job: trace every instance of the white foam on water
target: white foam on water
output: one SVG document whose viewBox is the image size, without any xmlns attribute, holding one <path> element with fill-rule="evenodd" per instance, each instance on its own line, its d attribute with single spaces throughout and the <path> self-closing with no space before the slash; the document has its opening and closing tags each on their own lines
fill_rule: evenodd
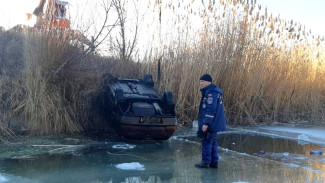
<svg viewBox="0 0 325 183">
<path fill-rule="evenodd" d="M 132 162 L 130 163 L 124 163 L 116 165 L 116 169 L 117 168 L 124 170 L 145 170 L 145 169 L 144 165 L 141 164 L 137 162 Z"/>
<path fill-rule="evenodd" d="M 124 144 L 116 144 L 118 145 L 113 145 L 112 148 L 117 149 L 132 149 L 136 147 L 136 145 Z"/>
<path fill-rule="evenodd" d="M 0 173 L 0 183 L 3 183 L 8 181 L 8 179 L 2 175 Z"/>
</svg>

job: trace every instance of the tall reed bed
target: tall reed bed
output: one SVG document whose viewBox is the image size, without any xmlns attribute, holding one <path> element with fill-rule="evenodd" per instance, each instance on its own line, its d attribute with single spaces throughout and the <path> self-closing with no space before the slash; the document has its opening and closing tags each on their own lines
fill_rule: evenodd
<svg viewBox="0 0 325 183">
<path fill-rule="evenodd" d="M 106 57 L 102 57 L 91 53 L 87 54 L 80 46 L 71 44 L 71 38 L 66 32 L 56 31 L 37 31 L 29 29 L 14 29 L 4 33 L 4 37 L 0 37 L 3 40 L 12 45 L 12 52 L 2 52 L 0 58 L 2 63 L 0 79 L 0 136 L 7 136 L 15 134 L 9 129 L 13 129 L 16 132 L 38 135 L 47 134 L 58 134 L 62 133 L 69 134 L 86 130 L 90 128 L 100 129 L 101 123 L 107 123 L 107 121 L 102 121 L 95 110 L 99 110 L 96 102 L 98 93 L 104 83 L 103 76 L 108 73 L 110 76 L 121 77 L 141 77 L 139 63 L 131 62 L 123 62 Z M 15 67 L 5 62 L 11 62 L 8 58 L 17 53 L 18 55 L 17 69 L 14 76 L 11 72 Z M 21 40 L 16 43 L 15 40 Z"/>
<path fill-rule="evenodd" d="M 83 127 L 87 125 L 87 107 L 84 98 L 87 92 L 94 90 L 99 85 L 98 72 L 82 72 L 85 68 L 89 68 L 94 61 L 94 57 L 90 56 L 85 56 L 79 57 L 83 52 L 79 47 L 71 45 L 69 35 L 63 32 L 57 31 L 48 31 L 44 32 L 27 29 L 18 31 L 23 36 L 22 47 L 17 45 L 17 52 L 23 53 L 20 75 L 14 78 L 11 78 L 7 85 L 2 85 L 3 94 L 8 98 L 6 108 L 3 113 L 12 116 L 6 120 L 6 123 L 11 120 L 13 124 L 17 124 L 20 120 L 19 128 L 28 129 L 30 134 L 47 134 L 72 133 L 81 131 Z M 7 89 L 3 88 L 8 85 Z"/>
<path fill-rule="evenodd" d="M 316 124 L 324 124 L 325 110 L 325 70 L 324 63 L 325 59 L 324 38 L 316 37 L 304 30 L 300 24 L 283 20 L 279 16 L 275 17 L 268 13 L 267 9 L 263 10 L 255 1 L 220 1 L 222 6 L 212 6 L 212 0 L 203 13 L 202 17 L 204 24 L 203 29 L 197 34 L 185 39 L 192 40 L 191 44 L 182 43 L 170 44 L 164 51 L 161 88 L 173 91 L 176 97 L 177 112 L 183 124 L 189 123 L 196 118 L 200 98 L 199 85 L 199 77 L 205 73 L 211 74 L 215 84 L 219 85 L 224 91 L 224 102 L 229 124 L 257 124 L 275 122 L 298 122 L 305 121 Z M 149 56 L 146 60 L 153 60 Z"/>
<path fill-rule="evenodd" d="M 28 128 L 31 134 L 67 133 L 73 133 L 81 130 L 81 125 L 77 123 L 76 119 L 80 119 L 79 115 L 83 107 L 81 102 L 82 88 L 80 88 L 80 82 L 76 82 L 76 78 L 74 78 L 73 73 L 69 72 L 69 65 L 65 65 L 65 61 L 67 61 L 72 54 L 68 52 L 74 52 L 73 48 L 69 45 L 69 39 L 62 37 L 64 35 L 57 35 L 51 36 L 37 32 L 33 32 L 28 34 L 24 43 L 24 57 L 25 65 L 22 76 L 21 100 L 17 101 L 15 112 L 16 111 L 28 121 Z M 61 68 L 63 64 L 65 67 Z"/>
<path fill-rule="evenodd" d="M 160 83 L 156 83 L 156 87 L 162 91 L 169 90 L 173 92 L 180 124 L 188 124 L 197 117 L 198 106 L 200 101 L 199 77 L 206 72 L 212 75 L 214 83 L 220 86 L 224 92 L 224 102 L 228 120 L 228 124 L 256 124 L 278 122 L 305 121 L 316 124 L 324 124 L 325 110 L 325 46 L 324 39 L 313 35 L 304 29 L 302 25 L 273 16 L 259 6 L 255 1 L 225 0 L 205 1 L 203 12 L 197 15 L 203 23 L 201 29 L 193 31 L 190 22 L 180 22 L 181 26 L 175 25 L 166 28 L 162 25 L 163 29 L 171 30 L 174 34 L 163 35 L 164 40 L 173 40 L 162 47 L 162 77 Z M 24 32 L 22 37 L 16 39 L 9 35 L 10 40 L 22 40 L 21 44 L 7 45 L 6 49 L 0 51 L 17 48 L 8 58 L 0 54 L 0 115 L 0 136 L 12 134 L 8 126 L 15 124 L 20 128 L 27 128 L 31 134 L 43 134 L 72 133 L 85 130 L 92 121 L 91 115 L 93 107 L 88 97 L 99 91 L 104 83 L 103 75 L 107 74 L 117 77 L 142 78 L 147 72 L 157 76 L 157 57 L 154 46 L 147 51 L 148 55 L 140 62 L 126 61 L 97 56 L 92 54 L 84 54 L 80 47 L 71 45 L 70 38 L 65 34 L 56 33 Z M 192 13 L 191 1 L 186 7 L 186 13 Z M 7 38 L 1 37 L 0 41 L 8 43 Z M 179 22 L 182 16 L 175 16 Z M 8 61 L 14 55 L 14 60 Z M 22 53 L 17 55 L 13 53 Z"/>
</svg>

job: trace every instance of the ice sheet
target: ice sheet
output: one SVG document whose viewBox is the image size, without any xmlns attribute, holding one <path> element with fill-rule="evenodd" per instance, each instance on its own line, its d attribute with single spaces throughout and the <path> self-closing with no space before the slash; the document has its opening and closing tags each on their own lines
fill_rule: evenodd
<svg viewBox="0 0 325 183">
<path fill-rule="evenodd" d="M 254 133 L 258 135 L 270 136 L 275 137 L 294 140 L 298 141 L 301 144 L 306 144 L 311 143 L 325 145 L 325 127 L 308 127 L 286 126 L 280 125 L 278 126 L 269 126 L 247 127 L 237 127 L 225 132 L 220 132 L 223 133 L 236 133 L 237 130 L 240 133 L 244 131 L 251 133 Z"/>
<path fill-rule="evenodd" d="M 258 127 L 261 129 L 265 129 L 277 131 L 287 132 L 299 134 L 298 136 L 307 138 L 307 141 L 309 136 L 310 137 L 319 138 L 325 140 L 325 127 L 305 127 L 285 126 L 269 126 L 267 127 Z M 304 140 L 303 138 L 302 140 Z"/>
</svg>

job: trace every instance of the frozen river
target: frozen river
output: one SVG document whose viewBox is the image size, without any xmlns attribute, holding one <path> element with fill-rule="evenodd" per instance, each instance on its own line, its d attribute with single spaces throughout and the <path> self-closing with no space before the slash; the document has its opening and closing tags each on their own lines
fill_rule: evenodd
<svg viewBox="0 0 325 183">
<path fill-rule="evenodd" d="M 194 167 L 195 163 L 200 162 L 201 145 L 194 136 L 194 131 L 189 130 L 174 136 L 166 142 L 130 142 L 118 138 L 102 139 L 91 139 L 91 143 L 79 147 L 80 141 L 74 140 L 76 146 L 58 146 L 46 152 L 36 156 L 15 156 L 0 159 L 0 183 L 57 183 L 67 182 L 90 183 L 123 182 L 198 182 L 253 183 L 292 182 L 321 183 L 325 182 L 325 154 L 314 154 L 314 152 L 325 152 L 325 147 L 322 143 L 322 137 L 314 137 L 307 133 L 294 131 L 274 129 L 270 128 L 238 128 L 219 135 L 219 152 L 220 156 L 219 169 L 199 169 Z M 40 148 L 45 142 L 35 141 L 32 148 Z M 59 153 L 54 152 L 66 148 L 73 148 L 73 150 Z M 64 139 L 61 143 L 65 145 L 68 140 L 71 145 L 71 139 Z"/>
</svg>

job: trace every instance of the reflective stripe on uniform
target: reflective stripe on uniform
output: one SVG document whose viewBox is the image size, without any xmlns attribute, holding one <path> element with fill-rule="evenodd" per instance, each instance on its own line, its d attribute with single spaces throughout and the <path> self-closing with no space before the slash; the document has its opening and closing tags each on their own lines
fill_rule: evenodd
<svg viewBox="0 0 325 183">
<path fill-rule="evenodd" d="M 212 115 L 205 115 L 205 116 L 210 118 L 214 118 L 214 116 Z"/>
</svg>

